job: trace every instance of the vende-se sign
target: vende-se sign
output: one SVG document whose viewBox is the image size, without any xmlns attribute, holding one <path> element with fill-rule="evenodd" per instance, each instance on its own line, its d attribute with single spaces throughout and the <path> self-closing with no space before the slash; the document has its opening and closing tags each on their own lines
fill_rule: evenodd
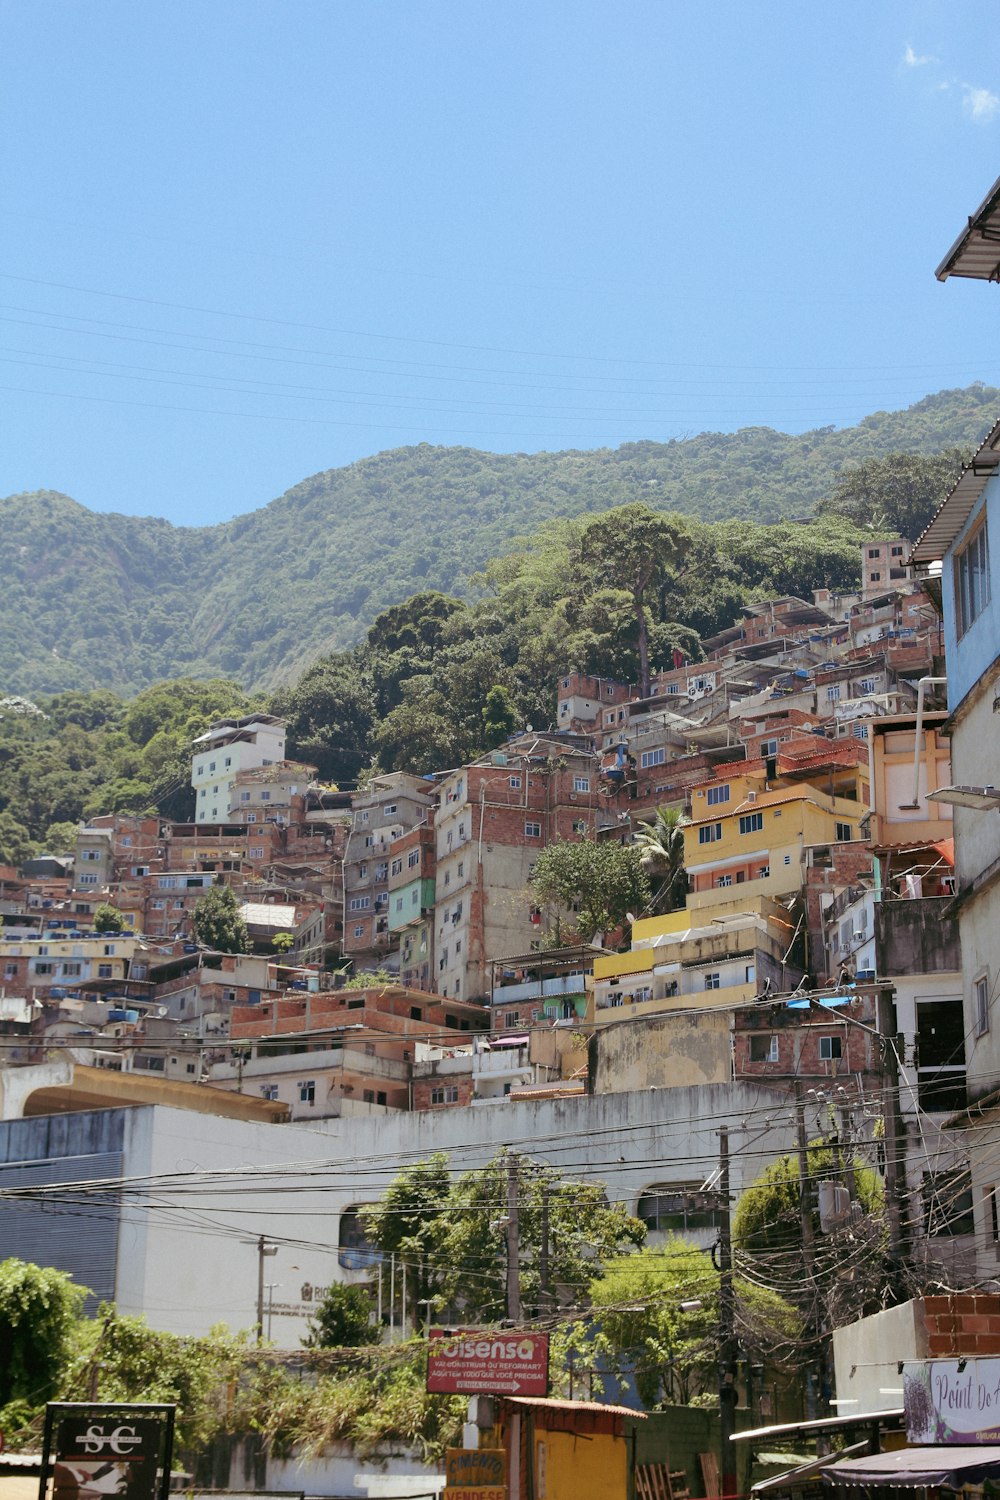
<svg viewBox="0 0 1000 1500">
<path fill-rule="evenodd" d="M 501 1334 L 487 1334 L 476 1330 L 451 1332 L 431 1328 L 429 1335 L 427 1389 L 429 1393 L 450 1394 L 474 1393 L 543 1396 L 548 1395 L 548 1335 L 544 1333 L 505 1332 Z"/>
</svg>

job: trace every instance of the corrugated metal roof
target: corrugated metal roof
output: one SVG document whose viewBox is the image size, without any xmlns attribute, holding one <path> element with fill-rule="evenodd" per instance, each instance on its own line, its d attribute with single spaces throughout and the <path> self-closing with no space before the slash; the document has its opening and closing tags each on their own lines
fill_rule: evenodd
<svg viewBox="0 0 1000 1500">
<path fill-rule="evenodd" d="M 1000 178 L 994 184 L 980 206 L 969 219 L 966 226 L 935 272 L 937 279 L 944 282 L 950 275 L 989 281 L 1000 281 Z"/>
<path fill-rule="evenodd" d="M 941 560 L 964 526 L 981 496 L 987 482 L 997 472 L 1000 465 L 1000 420 L 993 427 L 926 528 L 917 540 L 911 552 L 911 563 L 928 563 Z"/>
</svg>

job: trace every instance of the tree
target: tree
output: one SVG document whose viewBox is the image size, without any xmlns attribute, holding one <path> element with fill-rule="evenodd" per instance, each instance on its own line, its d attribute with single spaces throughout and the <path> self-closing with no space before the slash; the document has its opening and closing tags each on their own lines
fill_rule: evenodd
<svg viewBox="0 0 1000 1500">
<path fill-rule="evenodd" d="M 498 747 L 513 733 L 517 726 L 518 720 L 517 710 L 509 689 L 502 685 L 496 684 L 488 690 L 482 712 L 484 735 L 484 749 L 491 750 Z"/>
<path fill-rule="evenodd" d="M 650 888 L 639 848 L 610 841 L 597 842 L 583 840 L 555 842 L 541 851 L 530 879 L 530 885 L 538 903 L 555 907 L 556 940 L 561 940 L 564 912 L 582 941 L 589 942 L 599 934 L 606 934 L 624 925 L 630 914 L 639 914 L 646 908 L 650 898 Z"/>
<path fill-rule="evenodd" d="M 236 895 L 229 886 L 211 887 L 195 906 L 193 917 L 195 935 L 199 943 L 210 950 L 226 953 L 250 953 L 251 945 L 248 930 Z"/>
<path fill-rule="evenodd" d="M 294 935 L 288 932 L 279 932 L 272 938 L 272 948 L 276 953 L 283 954 L 287 954 L 294 945 L 295 940 Z"/>
<path fill-rule="evenodd" d="M 16 1400 L 36 1402 L 52 1399 L 70 1353 L 72 1338 L 87 1293 L 65 1273 L 12 1258 L 0 1261 L 0 1407 Z"/>
<path fill-rule="evenodd" d="M 26 827 L 8 810 L 2 810 L 0 814 L 0 863 L 10 865 L 18 869 L 37 852 L 35 843 Z"/>
<path fill-rule="evenodd" d="M 94 930 L 99 933 L 119 934 L 127 930 L 127 923 L 122 912 L 109 903 L 101 903 L 95 910 L 93 922 Z"/>
<path fill-rule="evenodd" d="M 635 845 L 639 849 L 643 866 L 653 887 L 648 910 L 657 914 L 673 912 L 684 905 L 688 884 L 684 863 L 684 826 L 687 820 L 678 808 L 658 807 L 652 822 L 640 822 L 635 837 Z"/>
<path fill-rule="evenodd" d="M 720 1278 L 708 1252 L 678 1236 L 670 1236 L 661 1248 L 648 1248 L 609 1263 L 589 1289 L 601 1330 L 597 1346 L 620 1375 L 633 1374 L 640 1395 L 648 1409 L 662 1403 L 689 1405 L 700 1396 L 717 1400 L 719 1375 L 719 1308 Z M 735 1324 L 742 1352 L 752 1361 L 791 1359 L 799 1345 L 801 1321 L 795 1308 L 776 1293 L 756 1286 L 745 1277 L 734 1277 Z"/>
<path fill-rule="evenodd" d="M 415 1327 L 423 1320 L 428 1302 L 438 1310 L 454 1308 L 461 1317 L 485 1321 L 501 1320 L 506 1310 L 506 1252 L 505 1223 L 511 1167 L 516 1175 L 520 1246 L 519 1279 L 523 1309 L 530 1317 L 561 1306 L 580 1306 L 585 1302 L 590 1281 L 608 1259 L 642 1243 L 646 1228 L 620 1205 L 609 1205 L 602 1186 L 566 1181 L 549 1165 L 503 1152 L 484 1167 L 451 1180 L 447 1156 L 441 1153 L 400 1173 L 380 1203 L 362 1215 L 366 1233 L 383 1258 L 396 1255 L 398 1289 L 400 1261 L 407 1266 L 407 1299 Z M 547 1281 L 542 1256 L 543 1223 L 548 1220 Z"/>
<path fill-rule="evenodd" d="M 808 1265 L 803 1246 L 803 1211 L 797 1155 L 787 1154 L 772 1162 L 740 1198 L 733 1219 L 733 1242 L 756 1281 L 781 1287 L 801 1312 L 808 1328 L 818 1334 L 821 1329 L 840 1326 L 887 1305 L 891 1280 L 882 1183 L 879 1175 L 848 1149 L 815 1141 L 807 1151 L 808 1180 L 813 1186 L 811 1217 L 814 1252 Z M 818 1184 L 823 1180 L 847 1183 L 860 1212 L 842 1230 L 823 1233 L 818 1212 Z"/>
<path fill-rule="evenodd" d="M 307 1348 L 334 1348 L 363 1346 L 379 1342 L 381 1330 L 372 1323 L 373 1303 L 369 1287 L 333 1282 L 328 1289 L 314 1319 L 310 1321 L 308 1334 L 303 1342 Z"/>
<path fill-rule="evenodd" d="M 919 536 L 945 498 L 961 472 L 964 455 L 960 449 L 950 448 L 937 454 L 923 455 L 901 453 L 871 459 L 844 473 L 830 495 L 817 505 L 817 515 L 844 516 L 857 525 L 901 536 L 913 541 Z"/>
<path fill-rule="evenodd" d="M 582 557 L 593 565 L 604 582 L 629 594 L 636 621 L 639 662 L 639 682 L 641 697 L 649 697 L 650 688 L 649 623 L 647 611 L 666 581 L 677 569 L 691 543 L 691 533 L 683 517 L 656 512 L 644 503 L 632 503 L 612 510 L 588 527 L 582 538 Z"/>
<path fill-rule="evenodd" d="M 324 657 L 310 666 L 293 687 L 276 693 L 269 704 L 270 712 L 286 719 L 289 756 L 316 766 L 321 780 L 352 780 L 370 757 L 374 710 L 370 684 L 354 653 L 342 652 Z"/>
</svg>

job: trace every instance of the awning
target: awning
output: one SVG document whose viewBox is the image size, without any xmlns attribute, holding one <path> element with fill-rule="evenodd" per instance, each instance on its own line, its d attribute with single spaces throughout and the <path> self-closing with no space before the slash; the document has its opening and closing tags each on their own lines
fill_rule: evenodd
<svg viewBox="0 0 1000 1500">
<path fill-rule="evenodd" d="M 935 1446 L 913 1447 L 832 1463 L 822 1468 L 823 1477 L 828 1483 L 847 1486 L 884 1486 L 908 1488 L 944 1488 L 957 1491 L 989 1480 L 1000 1483 L 1000 1446 L 981 1445 L 977 1446 Z"/>
</svg>

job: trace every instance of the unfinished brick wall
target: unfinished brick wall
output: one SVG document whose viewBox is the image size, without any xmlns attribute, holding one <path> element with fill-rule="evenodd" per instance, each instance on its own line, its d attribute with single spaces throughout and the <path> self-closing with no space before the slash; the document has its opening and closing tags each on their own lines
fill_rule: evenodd
<svg viewBox="0 0 1000 1500">
<path fill-rule="evenodd" d="M 971 1355 L 1000 1356 L 1000 1293 L 969 1292 L 954 1294 L 927 1296 L 922 1299 L 924 1319 L 927 1338 L 927 1352 L 930 1357 L 965 1356 Z"/>
</svg>

